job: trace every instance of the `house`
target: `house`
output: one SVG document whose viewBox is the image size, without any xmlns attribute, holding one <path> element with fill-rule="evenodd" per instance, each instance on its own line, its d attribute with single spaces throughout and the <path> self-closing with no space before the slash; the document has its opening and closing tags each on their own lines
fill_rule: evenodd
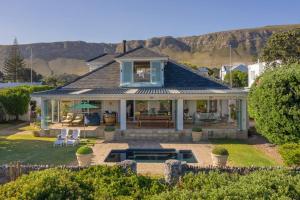
<svg viewBox="0 0 300 200">
<path fill-rule="evenodd" d="M 127 138 L 136 137 L 145 140 L 154 135 L 159 139 L 164 135 L 168 139 L 178 139 L 191 137 L 191 130 L 193 126 L 201 126 L 203 130 L 209 137 L 220 137 L 243 138 L 247 137 L 248 124 L 247 101 L 247 90 L 232 89 L 225 85 L 201 74 L 197 71 L 178 63 L 167 56 L 144 47 L 140 47 L 127 51 L 124 42 L 123 53 L 115 56 L 111 60 L 86 74 L 63 86 L 52 90 L 34 93 L 33 96 L 42 98 L 41 115 L 41 125 L 43 129 L 50 129 L 60 123 L 63 116 L 68 112 L 74 112 L 86 114 L 94 113 L 100 116 L 99 129 L 103 129 L 103 122 L 107 123 L 108 115 L 112 117 L 121 137 Z M 72 106 L 81 102 L 88 102 L 98 108 L 71 111 Z M 97 60 L 97 58 L 89 60 L 89 62 Z"/>
<path fill-rule="evenodd" d="M 265 71 L 266 67 L 266 63 L 264 62 L 259 62 L 259 59 L 258 62 L 254 64 L 248 65 L 248 87 L 251 87 L 254 82 L 258 76 L 259 76 Z"/>
<path fill-rule="evenodd" d="M 230 73 L 230 69 L 232 71 L 239 71 L 243 72 L 248 73 L 248 67 L 246 65 L 242 64 L 233 66 L 230 68 L 230 66 L 222 66 L 220 70 L 220 76 L 219 76 L 222 81 L 224 81 L 226 74 Z"/>
<path fill-rule="evenodd" d="M 209 71 L 207 67 L 198 67 L 198 70 L 201 75 L 208 76 L 209 75 Z"/>
<path fill-rule="evenodd" d="M 259 58 L 257 62 L 257 63 L 249 65 L 248 66 L 248 87 L 250 88 L 256 79 L 256 78 L 262 74 L 263 74 L 266 69 L 268 65 L 266 62 L 260 62 Z M 270 63 L 270 65 L 272 65 L 281 66 L 282 62 L 280 60 L 276 60 Z"/>
</svg>

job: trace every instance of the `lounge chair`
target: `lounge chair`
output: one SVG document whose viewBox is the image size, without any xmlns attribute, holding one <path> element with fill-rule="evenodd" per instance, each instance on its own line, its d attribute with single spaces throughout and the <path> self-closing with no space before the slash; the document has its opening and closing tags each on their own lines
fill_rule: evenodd
<svg viewBox="0 0 300 200">
<path fill-rule="evenodd" d="M 77 114 L 75 118 L 72 122 L 72 125 L 78 125 L 83 124 L 83 120 L 84 118 L 83 114 Z"/>
<path fill-rule="evenodd" d="M 67 146 L 70 145 L 74 146 L 78 144 L 79 144 L 80 140 L 80 129 L 75 129 L 77 130 L 73 130 L 73 132 L 70 138 L 67 139 L 66 144 Z"/>
<path fill-rule="evenodd" d="M 61 129 L 61 133 L 58 135 L 56 140 L 53 145 L 55 146 L 53 147 L 58 146 L 62 146 L 64 145 L 69 133 L 69 129 Z"/>
<path fill-rule="evenodd" d="M 74 113 L 67 113 L 67 115 L 65 116 L 63 116 L 63 120 L 61 121 L 62 125 L 67 124 L 68 125 L 72 124 L 72 122 L 74 118 Z"/>
</svg>

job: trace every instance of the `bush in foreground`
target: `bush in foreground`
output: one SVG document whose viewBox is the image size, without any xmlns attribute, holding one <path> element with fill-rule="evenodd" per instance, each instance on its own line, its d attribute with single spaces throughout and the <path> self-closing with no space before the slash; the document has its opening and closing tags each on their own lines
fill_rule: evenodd
<svg viewBox="0 0 300 200">
<path fill-rule="evenodd" d="M 124 172 L 122 168 L 118 167 L 96 166 L 77 172 L 72 172 L 67 170 L 53 169 L 36 172 L 21 177 L 15 181 L 6 184 L 0 187 L 0 197 L 4 199 L 46 199 L 50 200 L 55 199 L 136 199 L 155 199 L 159 200 L 164 199 L 168 200 L 185 199 L 299 199 L 300 193 L 300 175 L 293 172 L 280 170 L 268 171 L 259 171 L 251 173 L 247 175 L 242 175 L 216 172 L 193 174 L 189 174 L 183 177 L 181 181 L 175 186 L 168 186 L 161 180 Z"/>
<path fill-rule="evenodd" d="M 300 166 L 300 144 L 293 143 L 289 143 L 280 146 L 279 151 L 286 165 L 291 166 Z"/>
</svg>

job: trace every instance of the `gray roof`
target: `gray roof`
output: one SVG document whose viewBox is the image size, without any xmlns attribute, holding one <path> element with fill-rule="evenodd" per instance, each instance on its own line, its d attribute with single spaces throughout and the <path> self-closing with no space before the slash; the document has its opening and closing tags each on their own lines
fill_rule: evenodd
<svg viewBox="0 0 300 200">
<path fill-rule="evenodd" d="M 104 53 L 106 54 L 103 54 L 88 60 L 85 62 L 92 63 L 107 63 L 112 61 L 112 59 L 113 61 L 115 57 L 119 55 L 120 54 L 110 54 Z"/>
<path fill-rule="evenodd" d="M 32 96 L 64 96 L 64 95 L 77 97 L 81 95 L 82 96 L 97 95 L 118 95 L 122 94 L 133 95 L 149 95 L 158 94 L 162 95 L 179 94 L 198 94 L 215 93 L 219 93 L 219 94 L 228 92 L 231 93 L 235 94 L 236 93 L 241 94 L 241 90 L 233 90 L 229 89 L 223 90 L 215 90 L 199 88 L 179 88 L 181 89 L 175 88 L 108 88 L 86 89 L 70 89 L 58 88 L 60 89 L 56 89 L 35 93 L 34 92 Z M 242 91 L 243 93 L 247 93 L 247 91 Z"/>
<path fill-rule="evenodd" d="M 162 54 L 149 49 L 150 48 L 139 47 L 135 49 L 124 54 L 120 56 L 117 57 L 120 58 L 150 58 L 154 57 L 157 58 L 167 58 L 168 56 Z"/>
<path fill-rule="evenodd" d="M 73 95 L 71 94 L 74 92 L 82 91 L 80 94 L 121 94 L 133 88 L 120 88 L 120 68 L 119 63 L 114 60 L 84 75 L 79 77 L 73 81 L 57 89 L 44 92 L 36 93 L 41 95 L 50 94 L 56 95 L 65 94 Z M 217 81 L 203 75 L 198 71 L 177 63 L 172 60 L 168 60 L 164 69 L 164 87 L 148 88 L 135 88 L 135 94 L 169 94 L 171 88 L 184 91 L 215 90 L 227 90 L 230 88 Z M 116 57 L 122 57 L 122 58 L 128 54 L 132 54 L 128 57 L 140 55 L 144 57 L 147 56 L 151 57 L 161 55 L 146 48 L 138 48 Z M 145 56 L 141 53 L 147 54 Z"/>
</svg>

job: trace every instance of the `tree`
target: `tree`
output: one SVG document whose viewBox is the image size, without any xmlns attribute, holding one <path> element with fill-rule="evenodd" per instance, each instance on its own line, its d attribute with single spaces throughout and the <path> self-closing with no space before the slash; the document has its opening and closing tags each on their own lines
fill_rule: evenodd
<svg viewBox="0 0 300 200">
<path fill-rule="evenodd" d="M 64 85 L 67 83 L 68 83 L 76 79 L 77 77 L 78 79 L 78 75 L 72 74 L 62 74 L 58 76 L 53 75 L 55 76 L 52 76 L 46 77 L 43 79 L 43 83 L 50 86 L 56 87 Z"/>
<path fill-rule="evenodd" d="M 232 87 L 246 87 L 248 84 L 248 74 L 246 72 L 242 72 L 237 70 L 233 71 L 231 71 L 232 77 Z M 230 73 L 229 73 L 225 75 L 224 81 L 229 84 L 230 84 Z"/>
<path fill-rule="evenodd" d="M 269 64 L 274 63 L 274 61 L 279 60 L 284 64 L 289 64 L 293 63 L 300 62 L 300 30 L 292 30 L 294 31 L 281 32 L 273 34 L 269 39 L 266 44 L 262 52 L 262 60 L 268 63 Z"/>
<path fill-rule="evenodd" d="M 255 84 L 251 87 L 249 95 L 249 111 L 251 115 L 255 120 L 257 130 L 272 142 L 279 144 L 290 142 L 299 142 L 300 138 L 300 86 L 300 64 L 292 64 L 266 71 Z"/>
<path fill-rule="evenodd" d="M 27 68 L 24 68 L 21 73 L 23 78 L 23 81 L 28 82 L 30 82 L 31 80 L 31 69 Z M 42 81 L 43 76 L 40 74 L 36 73 L 36 71 L 32 70 L 32 80 L 34 82 L 38 82 Z"/>
<path fill-rule="evenodd" d="M 4 77 L 4 75 L 0 70 L 0 82 L 2 82 Z"/>
<path fill-rule="evenodd" d="M 4 64 L 3 70 L 4 74 L 4 78 L 6 81 L 10 81 L 14 82 L 23 81 L 23 77 L 22 73 L 25 66 L 24 60 L 20 52 L 19 48 L 16 37 L 14 40 L 14 43 L 11 48 L 8 57 L 5 59 Z"/>
</svg>

